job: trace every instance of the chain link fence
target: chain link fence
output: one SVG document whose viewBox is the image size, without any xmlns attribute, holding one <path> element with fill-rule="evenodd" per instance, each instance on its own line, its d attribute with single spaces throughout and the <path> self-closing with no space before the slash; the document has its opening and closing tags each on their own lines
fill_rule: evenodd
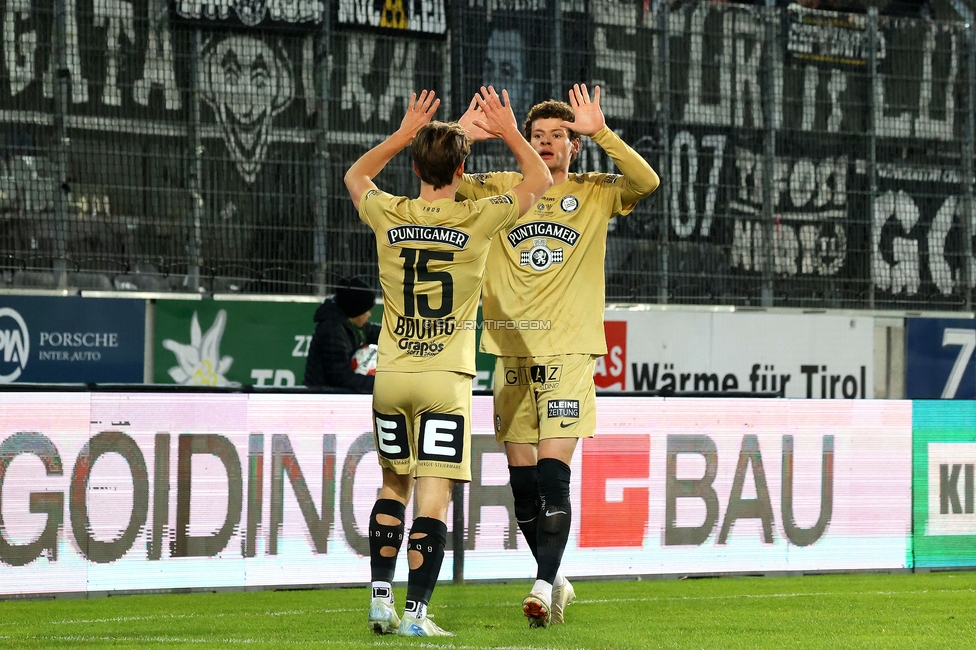
<svg viewBox="0 0 976 650">
<path fill-rule="evenodd" d="M 349 163 L 397 128 L 410 92 L 429 87 L 444 98 L 439 119 L 457 119 L 482 83 L 508 88 L 520 117 L 534 102 L 563 97 L 574 81 L 601 85 L 608 123 L 659 170 L 663 186 L 629 215 L 611 222 L 606 262 L 608 301 L 820 308 L 972 310 L 974 209 L 973 199 L 974 41 L 971 26 L 866 12 L 691 2 L 492 0 L 441 1 L 197 0 L 0 0 L 2 23 L 0 82 L 0 287 L 325 295 L 343 275 L 363 275 L 377 285 L 373 234 L 358 220 L 341 180 Z M 376 179 L 380 186 L 407 195 L 420 188 L 403 153 Z M 510 169 L 514 163 L 502 145 L 490 142 L 474 146 L 468 170 Z M 577 169 L 612 172 L 614 164 L 586 138 Z"/>
</svg>

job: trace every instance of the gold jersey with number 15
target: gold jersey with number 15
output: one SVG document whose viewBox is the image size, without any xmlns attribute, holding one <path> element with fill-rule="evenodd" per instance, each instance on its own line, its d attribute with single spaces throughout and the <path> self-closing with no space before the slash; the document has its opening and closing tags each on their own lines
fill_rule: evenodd
<svg viewBox="0 0 976 650">
<path fill-rule="evenodd" d="M 359 216 L 375 233 L 384 307 L 376 371 L 420 372 L 427 371 L 450 371 L 475 376 L 475 342 L 477 309 L 485 277 L 487 257 L 493 235 L 514 225 L 519 214 L 516 195 L 510 191 L 478 200 L 443 199 L 431 202 L 392 195 L 378 190 L 368 190 L 360 200 Z"/>
</svg>

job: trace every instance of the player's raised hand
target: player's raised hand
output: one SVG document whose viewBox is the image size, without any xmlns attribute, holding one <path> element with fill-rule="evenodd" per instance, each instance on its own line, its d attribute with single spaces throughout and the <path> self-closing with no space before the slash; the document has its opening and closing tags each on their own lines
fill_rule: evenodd
<svg viewBox="0 0 976 650">
<path fill-rule="evenodd" d="M 483 115 L 483 119 L 474 119 L 473 124 L 493 137 L 503 137 L 506 131 L 518 133 L 518 125 L 511 107 L 507 90 L 503 89 L 501 98 L 492 86 L 486 87 L 482 86 L 480 93 L 475 95 L 474 99 Z"/>
<path fill-rule="evenodd" d="M 411 140 L 421 128 L 429 122 L 440 104 L 440 99 L 435 97 L 434 91 L 423 90 L 419 96 L 415 93 L 411 95 L 405 115 L 398 130 L 402 135 L 406 136 Z"/>
<path fill-rule="evenodd" d="M 479 106 L 477 101 L 478 95 L 476 94 L 472 99 L 467 110 L 458 121 L 460 125 L 465 131 L 471 141 L 482 141 L 496 137 L 490 134 L 483 129 L 475 125 L 475 120 L 484 120 L 484 115 Z"/>
<path fill-rule="evenodd" d="M 570 103 L 574 110 L 575 116 L 575 122 L 561 122 L 562 127 L 583 135 L 590 136 L 594 135 L 606 125 L 605 117 L 600 106 L 600 87 L 595 85 L 592 102 L 585 84 L 576 84 L 569 92 Z"/>
</svg>

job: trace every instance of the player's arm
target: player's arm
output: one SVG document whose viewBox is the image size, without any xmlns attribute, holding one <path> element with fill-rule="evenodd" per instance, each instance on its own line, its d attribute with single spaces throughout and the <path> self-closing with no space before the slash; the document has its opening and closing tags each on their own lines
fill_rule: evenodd
<svg viewBox="0 0 976 650">
<path fill-rule="evenodd" d="M 349 168 L 344 177 L 344 181 L 354 205 L 358 211 L 360 199 L 367 190 L 376 189 L 373 179 L 381 172 L 393 157 L 403 149 L 410 146 L 415 135 L 424 125 L 428 123 L 440 104 L 440 100 L 433 91 L 423 90 L 418 98 L 416 93 L 412 94 L 404 117 L 399 128 L 383 142 L 366 152 Z"/>
<path fill-rule="evenodd" d="M 629 146 L 607 126 L 600 104 L 600 86 L 595 86 L 592 102 L 585 85 L 576 84 L 569 92 L 570 102 L 574 109 L 575 117 L 574 122 L 564 122 L 562 126 L 589 137 L 600 146 L 614 162 L 624 177 L 624 182 L 620 184 L 621 204 L 626 207 L 651 194 L 661 184 L 657 174 L 642 156 Z"/>
<path fill-rule="evenodd" d="M 523 136 L 519 130 L 506 90 L 502 90 L 502 97 L 498 96 L 494 89 L 482 87 L 481 95 L 476 95 L 476 99 L 485 119 L 475 119 L 474 124 L 486 132 L 502 139 L 511 150 L 522 172 L 522 180 L 511 189 L 518 201 L 518 214 L 523 216 L 552 185 L 552 176 L 546 164 Z"/>
</svg>

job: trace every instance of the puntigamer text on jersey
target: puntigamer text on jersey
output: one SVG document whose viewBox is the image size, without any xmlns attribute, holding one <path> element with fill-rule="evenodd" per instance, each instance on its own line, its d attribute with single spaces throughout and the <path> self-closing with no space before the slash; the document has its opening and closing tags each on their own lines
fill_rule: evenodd
<svg viewBox="0 0 976 650">
<path fill-rule="evenodd" d="M 512 229 L 507 236 L 509 243 L 514 247 L 533 237 L 552 237 L 568 244 L 574 246 L 581 234 L 573 228 L 558 223 L 543 221 L 535 221 L 520 225 Z"/>
<path fill-rule="evenodd" d="M 447 244 L 459 249 L 464 249 L 469 241 L 470 235 L 460 230 L 441 226 L 428 226 L 404 225 L 391 228 L 387 230 L 388 243 L 392 246 L 405 242 L 426 242 Z"/>
</svg>

